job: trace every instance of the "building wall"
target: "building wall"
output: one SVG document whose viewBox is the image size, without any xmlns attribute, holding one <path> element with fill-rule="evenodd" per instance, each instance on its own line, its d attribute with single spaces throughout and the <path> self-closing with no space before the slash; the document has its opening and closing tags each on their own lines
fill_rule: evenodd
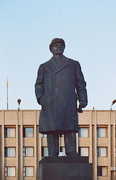
<svg viewBox="0 0 116 180">
<path fill-rule="evenodd" d="M 39 116 L 40 112 L 36 110 L 1 110 L 0 113 L 0 180 L 36 180 L 38 177 L 38 165 L 39 167 L 38 161 L 43 157 L 41 156 L 47 155 L 47 144 L 46 135 L 42 136 L 38 131 L 39 123 Z M 116 180 L 116 111 L 83 111 L 85 112 L 79 115 L 79 134 L 77 134 L 77 151 L 83 156 L 89 156 L 89 162 L 94 164 L 94 180 Z M 60 139 L 60 151 L 64 151 L 64 141 L 63 136 Z M 15 148 L 15 157 L 9 157 L 9 153 L 14 153 Z M 12 133 L 14 133 L 14 129 L 15 127 L 15 137 L 8 137 L 10 132 L 10 136 L 14 136 Z M 25 175 L 29 175 L 30 171 L 34 176 L 22 176 Z M 31 153 L 33 154 L 31 157 L 26 154 Z M 25 153 L 28 157 L 23 157 Z M 30 148 L 34 150 L 30 152 Z M 8 176 L 12 174 L 14 176 Z M 25 137 L 28 135 L 30 137 Z M 33 133 L 30 132 L 33 130 Z"/>
</svg>

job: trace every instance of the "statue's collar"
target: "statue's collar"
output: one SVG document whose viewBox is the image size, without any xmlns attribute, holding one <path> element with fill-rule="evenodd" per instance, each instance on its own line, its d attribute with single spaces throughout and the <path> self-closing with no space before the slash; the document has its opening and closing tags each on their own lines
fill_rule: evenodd
<svg viewBox="0 0 116 180">
<path fill-rule="evenodd" d="M 52 70 L 53 74 L 54 74 L 66 67 L 66 66 L 70 64 L 70 60 L 66 57 L 64 56 L 63 55 L 61 59 L 60 59 L 58 64 L 56 64 L 55 59 L 52 57 L 49 61 L 48 67 Z"/>
</svg>

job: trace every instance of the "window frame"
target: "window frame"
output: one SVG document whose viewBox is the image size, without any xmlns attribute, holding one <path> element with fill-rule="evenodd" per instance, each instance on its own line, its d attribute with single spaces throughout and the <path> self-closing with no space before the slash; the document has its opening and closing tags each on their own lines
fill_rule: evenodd
<svg viewBox="0 0 116 180">
<path fill-rule="evenodd" d="M 23 138 L 34 138 L 34 126 L 23 126 Z M 33 133 L 32 136 L 28 137 L 30 136 L 26 136 L 26 129 L 29 129 L 27 128 L 33 129 Z"/>
<path fill-rule="evenodd" d="M 97 147 L 97 157 L 99 157 L 103 158 L 108 157 L 108 148 L 106 147 Z M 98 151 L 101 149 L 106 149 L 106 155 L 102 156 L 99 154 L 102 153 Z"/>
<path fill-rule="evenodd" d="M 7 177 L 16 177 L 16 167 L 14 166 L 5 166 L 4 169 L 4 176 Z M 14 168 L 15 170 L 15 175 L 14 176 L 10 176 L 8 175 L 9 171 L 8 173 L 9 168 Z"/>
<path fill-rule="evenodd" d="M 16 138 L 16 126 L 5 126 L 4 129 L 4 137 L 7 138 Z M 14 135 L 13 137 L 9 137 L 8 134 L 8 129 L 14 129 L 15 130 Z"/>
<path fill-rule="evenodd" d="M 43 138 L 47 138 L 47 134 L 41 134 L 42 139 Z"/>
<path fill-rule="evenodd" d="M 78 133 L 79 137 L 80 138 L 89 138 L 89 127 L 85 126 L 87 127 L 79 127 L 79 135 Z M 87 136 L 82 135 L 81 130 L 83 129 L 87 129 L 88 131 L 87 132 Z"/>
<path fill-rule="evenodd" d="M 83 147 L 79 147 L 79 153 L 81 157 L 90 157 L 89 156 L 89 147 Z M 81 149 L 83 148 L 84 150 L 84 148 L 88 149 L 88 155 L 86 156 L 85 155 L 83 156 L 81 154 Z"/>
<path fill-rule="evenodd" d="M 42 146 L 41 149 L 41 153 L 42 157 L 47 157 L 48 156 L 48 147 L 46 146 Z M 47 155 L 44 155 L 44 148 L 46 148 L 47 150 Z"/>
<path fill-rule="evenodd" d="M 23 149 L 23 157 L 34 157 L 34 147 L 30 146 L 24 146 Z M 26 153 L 26 149 L 28 148 L 32 148 L 33 150 L 33 155 L 31 156 L 27 156 Z"/>
<path fill-rule="evenodd" d="M 97 138 L 107 138 L 107 127 L 103 126 L 102 128 L 102 126 L 98 126 L 97 129 Z M 105 129 L 105 136 L 99 135 L 99 129 Z"/>
<path fill-rule="evenodd" d="M 108 167 L 106 166 L 97 166 L 97 176 L 104 177 L 108 177 Z M 106 168 L 106 175 L 103 174 L 103 168 Z"/>
<path fill-rule="evenodd" d="M 16 147 L 5 147 L 5 157 L 13 157 L 11 158 L 16 157 Z M 15 150 L 15 155 L 13 156 L 8 156 L 8 151 L 7 153 L 8 148 L 11 149 L 9 148 L 14 148 Z"/>
<path fill-rule="evenodd" d="M 34 166 L 23 166 L 23 177 L 34 177 Z M 33 175 L 31 176 L 27 176 L 26 172 L 27 174 L 26 169 L 27 168 L 33 168 Z"/>
</svg>

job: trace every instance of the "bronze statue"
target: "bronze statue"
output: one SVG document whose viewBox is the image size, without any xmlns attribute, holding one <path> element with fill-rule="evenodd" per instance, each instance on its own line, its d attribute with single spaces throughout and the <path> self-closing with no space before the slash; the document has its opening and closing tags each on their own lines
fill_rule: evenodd
<svg viewBox="0 0 116 180">
<path fill-rule="evenodd" d="M 66 57 L 63 54 L 65 47 L 65 41 L 60 38 L 56 38 L 52 40 L 49 46 L 51 52 L 53 56 L 50 60 L 40 65 L 35 85 L 35 92 L 37 101 L 42 107 L 40 114 L 39 132 L 43 134 L 47 134 L 48 150 L 50 156 L 58 156 L 59 152 L 59 135 L 64 134 L 65 150 L 67 156 L 77 156 L 76 147 L 76 134 L 78 131 L 78 123 L 77 102 L 78 99 L 79 103 L 79 108 L 85 108 L 87 105 L 87 98 L 86 83 L 83 76 L 79 62 Z"/>
</svg>

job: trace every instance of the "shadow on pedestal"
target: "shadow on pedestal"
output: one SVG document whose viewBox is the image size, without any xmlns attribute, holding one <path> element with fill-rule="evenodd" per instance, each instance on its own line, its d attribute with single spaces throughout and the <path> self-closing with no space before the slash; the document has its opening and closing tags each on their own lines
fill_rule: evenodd
<svg viewBox="0 0 116 180">
<path fill-rule="evenodd" d="M 39 180 L 93 180 L 93 170 L 92 163 L 88 163 L 88 157 L 81 157 L 79 156 L 75 157 L 63 156 L 61 157 L 45 157 L 40 161 L 39 162 Z"/>
</svg>

